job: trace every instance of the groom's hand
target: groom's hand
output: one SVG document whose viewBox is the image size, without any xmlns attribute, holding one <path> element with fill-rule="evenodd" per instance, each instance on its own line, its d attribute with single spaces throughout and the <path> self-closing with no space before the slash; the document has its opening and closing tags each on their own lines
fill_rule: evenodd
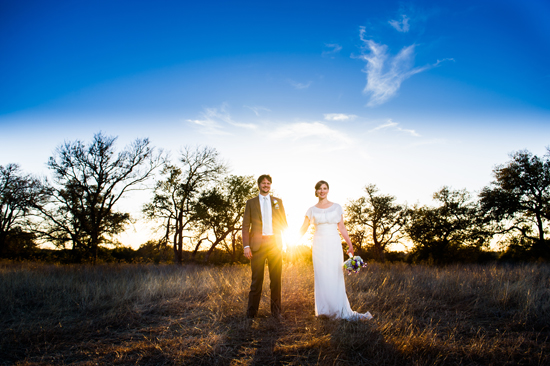
<svg viewBox="0 0 550 366">
<path fill-rule="evenodd" d="M 247 247 L 245 248 L 244 249 L 244 256 L 248 259 L 250 260 L 252 257 L 252 252 L 250 248 L 251 247 Z"/>
</svg>

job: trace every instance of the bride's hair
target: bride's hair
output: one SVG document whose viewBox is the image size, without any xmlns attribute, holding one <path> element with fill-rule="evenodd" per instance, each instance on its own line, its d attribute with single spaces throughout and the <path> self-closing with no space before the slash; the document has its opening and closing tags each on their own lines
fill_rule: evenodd
<svg viewBox="0 0 550 366">
<path fill-rule="evenodd" d="M 319 190 L 324 183 L 329 189 L 329 184 L 325 181 L 324 180 L 320 180 L 320 181 L 316 183 L 315 188 L 315 197 L 318 197 L 317 190 Z"/>
</svg>

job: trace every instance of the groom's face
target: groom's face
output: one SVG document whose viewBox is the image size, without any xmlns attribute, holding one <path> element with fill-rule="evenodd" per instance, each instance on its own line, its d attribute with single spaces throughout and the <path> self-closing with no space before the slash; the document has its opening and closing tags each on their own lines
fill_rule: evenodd
<svg viewBox="0 0 550 366">
<path fill-rule="evenodd" d="M 260 194 L 265 195 L 269 194 L 271 187 L 271 183 L 268 179 L 264 179 L 259 185 Z"/>
</svg>

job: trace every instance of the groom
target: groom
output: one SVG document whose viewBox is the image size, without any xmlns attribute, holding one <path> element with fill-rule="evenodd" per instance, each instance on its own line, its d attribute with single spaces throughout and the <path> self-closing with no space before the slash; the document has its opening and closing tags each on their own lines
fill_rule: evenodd
<svg viewBox="0 0 550 366">
<path fill-rule="evenodd" d="M 251 262 L 252 275 L 247 312 L 247 318 L 254 318 L 257 314 L 261 297 L 265 264 L 267 259 L 270 279 L 271 297 L 271 315 L 279 320 L 281 316 L 281 284 L 282 262 L 282 232 L 287 226 L 286 217 L 282 201 L 269 195 L 273 179 L 268 175 L 261 175 L 257 180 L 260 195 L 247 201 L 244 214 L 242 234 L 244 254 Z"/>
</svg>

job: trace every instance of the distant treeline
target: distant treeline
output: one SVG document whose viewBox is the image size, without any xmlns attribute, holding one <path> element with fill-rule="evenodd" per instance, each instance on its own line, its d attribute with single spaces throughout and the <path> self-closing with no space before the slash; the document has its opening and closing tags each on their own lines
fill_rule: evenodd
<svg viewBox="0 0 550 366">
<path fill-rule="evenodd" d="M 50 178 L 40 178 L 23 172 L 16 163 L 0 167 L 0 257 L 17 259 L 33 259 L 66 262 L 126 261 L 167 262 L 182 263 L 188 261 L 227 263 L 248 261 L 242 256 L 241 229 L 245 201 L 258 194 L 254 176 L 231 175 L 216 149 L 209 147 L 183 148 L 174 159 L 151 145 L 148 139 L 138 139 L 118 152 L 115 147 L 116 138 L 97 133 L 89 144 L 80 140 L 59 145 L 47 163 L 51 173 Z M 510 155 L 511 160 L 493 169 L 494 179 L 476 197 L 465 190 L 454 190 L 446 186 L 433 194 L 435 205 L 411 206 L 397 203 L 394 196 L 381 193 L 374 184 L 366 184 L 363 196 L 348 202 L 345 206 L 345 221 L 357 253 L 368 259 L 440 264 L 456 262 L 513 261 L 550 260 L 550 241 L 546 237 L 550 215 L 550 148 L 547 153 L 542 158 L 527 151 L 519 151 Z M 134 220 L 128 212 L 120 211 L 120 202 L 131 190 L 152 190 L 151 200 L 143 205 L 142 215 L 158 229 L 137 251 L 123 246 L 114 239 Z M 307 248 L 295 247 L 285 253 L 288 260 L 308 260 Z M 391 244 L 412 242 L 413 246 L 408 253 L 387 252 Z M 500 252 L 491 252 L 488 245 L 497 239 Z M 53 244 L 58 250 L 39 249 L 43 243 Z"/>
<path fill-rule="evenodd" d="M 150 241 L 140 246 L 137 250 L 126 246 L 120 246 L 112 248 L 101 246 L 98 249 L 97 263 L 175 263 L 173 247 L 170 245 L 159 249 L 157 241 Z M 48 249 L 36 247 L 31 250 L 17 253 L 17 255 L 14 253 L 5 260 L 27 260 L 46 263 L 55 263 L 68 264 L 75 263 L 75 254 L 72 249 Z M 232 253 L 223 248 L 216 248 L 209 254 L 208 263 L 217 265 L 241 263 L 242 264 L 249 263 L 249 260 L 243 255 L 242 246 L 238 246 L 240 250 L 234 258 Z M 312 259 L 311 247 L 300 245 L 287 248 L 283 253 L 283 258 L 285 262 L 299 263 L 306 262 L 311 263 Z M 182 253 L 182 263 L 189 262 L 193 262 L 204 263 L 207 251 L 199 251 L 195 253 L 191 250 L 184 250 Z M 402 261 L 405 257 L 405 253 L 390 252 L 389 256 L 392 261 Z M 395 253 L 397 257 L 391 257 Z"/>
</svg>

